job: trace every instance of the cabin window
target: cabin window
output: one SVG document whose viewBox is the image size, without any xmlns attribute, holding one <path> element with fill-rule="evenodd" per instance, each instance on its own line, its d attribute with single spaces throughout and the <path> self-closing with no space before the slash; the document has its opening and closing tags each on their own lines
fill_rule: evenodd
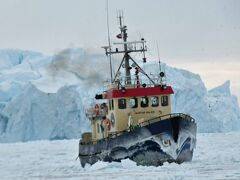
<svg viewBox="0 0 240 180">
<path fill-rule="evenodd" d="M 100 133 L 100 128 L 98 122 L 97 125 L 97 132 Z"/>
<path fill-rule="evenodd" d="M 126 99 L 118 99 L 118 108 L 121 109 L 125 109 L 126 107 Z"/>
<path fill-rule="evenodd" d="M 138 106 L 138 102 L 137 98 L 131 98 L 129 101 L 129 107 L 132 108 L 137 108 Z"/>
<path fill-rule="evenodd" d="M 108 103 L 109 105 L 109 110 L 114 110 L 114 100 L 112 99 L 111 100 L 110 99 Z"/>
<path fill-rule="evenodd" d="M 111 104 L 112 106 L 112 110 L 114 110 L 114 100 L 112 98 L 112 103 Z"/>
<path fill-rule="evenodd" d="M 161 99 L 161 105 L 164 106 L 168 106 L 168 96 L 162 96 Z"/>
<path fill-rule="evenodd" d="M 100 127 L 101 133 L 105 132 L 104 131 L 104 127 L 101 122 Z"/>
<path fill-rule="evenodd" d="M 111 104 L 111 100 L 108 101 L 109 110 L 112 110 Z"/>
<path fill-rule="evenodd" d="M 141 97 L 141 107 L 148 107 L 148 98 L 146 97 Z"/>
<path fill-rule="evenodd" d="M 156 107 L 159 106 L 159 100 L 157 96 L 153 96 L 152 98 L 151 96 L 151 101 L 152 107 Z"/>
</svg>

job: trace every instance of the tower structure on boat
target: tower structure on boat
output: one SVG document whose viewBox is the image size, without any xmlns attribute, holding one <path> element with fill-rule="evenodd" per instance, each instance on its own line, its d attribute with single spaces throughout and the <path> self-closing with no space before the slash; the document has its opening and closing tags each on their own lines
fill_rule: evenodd
<svg viewBox="0 0 240 180">
<path fill-rule="evenodd" d="M 119 18 L 120 32 L 116 37 L 123 41 L 114 43 L 104 47 L 106 55 L 110 57 L 110 65 L 111 79 L 105 91 L 95 96 L 97 103 L 91 106 L 86 108 L 86 117 L 90 120 L 92 131 L 83 134 L 79 144 L 79 158 L 83 167 L 86 163 L 92 164 L 99 160 L 106 161 L 121 161 L 122 159 L 129 158 L 142 165 L 161 165 L 164 161 L 180 163 L 191 160 L 196 138 L 196 124 L 193 118 L 188 115 L 180 113 L 174 114 L 171 113 L 171 105 L 170 100 L 171 96 L 174 92 L 171 86 L 167 86 L 164 80 L 165 76 L 165 72 L 160 72 L 152 79 L 130 55 L 134 53 L 142 53 L 142 62 L 146 64 L 146 58 L 145 53 L 147 50 L 146 42 L 144 38 L 137 41 L 128 41 L 127 27 L 123 23 L 123 17 L 120 13 Z M 115 74 L 112 69 L 111 56 L 116 54 L 122 54 L 123 58 Z"/>
</svg>

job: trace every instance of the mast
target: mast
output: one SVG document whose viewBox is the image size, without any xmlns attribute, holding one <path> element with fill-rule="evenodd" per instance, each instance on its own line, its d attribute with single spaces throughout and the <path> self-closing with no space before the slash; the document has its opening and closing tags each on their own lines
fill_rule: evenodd
<svg viewBox="0 0 240 180">
<path fill-rule="evenodd" d="M 131 67 L 129 65 L 129 59 L 130 59 L 128 54 L 128 50 L 127 37 L 128 39 L 127 32 L 127 26 L 123 25 L 122 23 L 123 19 L 123 15 L 119 14 L 118 19 L 119 17 L 120 28 L 121 34 L 124 44 L 123 43 L 124 47 L 124 57 L 125 57 L 124 61 L 125 69 L 125 73 L 126 77 L 125 78 L 126 84 L 131 84 L 131 72 L 130 74 Z"/>
<path fill-rule="evenodd" d="M 123 18 L 123 14 L 124 13 L 120 12 L 117 18 L 118 18 L 120 27 L 120 32 L 121 33 L 116 36 L 118 39 L 122 39 L 122 42 L 116 42 L 112 44 L 115 45 L 122 45 L 123 48 L 116 48 L 115 50 L 111 48 L 110 41 L 109 42 L 108 46 L 102 46 L 105 50 L 106 55 L 119 54 L 124 54 L 123 58 L 117 71 L 114 78 L 111 81 L 111 83 L 116 83 L 117 77 L 123 64 L 124 64 L 125 72 L 125 85 L 130 85 L 132 84 L 131 79 L 131 71 L 132 67 L 130 65 L 130 61 L 132 61 L 135 66 L 137 66 L 141 73 L 145 75 L 154 85 L 156 85 L 154 81 L 147 75 L 133 59 L 129 54 L 133 52 L 135 53 L 140 52 L 143 54 L 143 60 L 144 64 L 146 61 L 145 52 L 147 51 L 146 42 L 144 38 L 140 38 L 142 39 L 138 41 L 128 41 L 127 27 L 128 26 L 124 25 Z M 111 63 L 110 66 L 111 68 Z"/>
</svg>

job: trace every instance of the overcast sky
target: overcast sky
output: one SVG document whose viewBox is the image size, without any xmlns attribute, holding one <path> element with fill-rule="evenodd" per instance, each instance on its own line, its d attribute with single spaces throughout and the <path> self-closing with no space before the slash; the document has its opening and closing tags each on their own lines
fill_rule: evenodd
<svg viewBox="0 0 240 180">
<path fill-rule="evenodd" d="M 130 39 L 139 39 L 143 36 L 147 41 L 149 49 L 148 57 L 156 57 L 156 41 L 158 42 L 161 58 L 169 64 L 186 68 L 201 75 L 209 88 L 213 87 L 224 82 L 224 80 L 230 79 L 232 83 L 232 91 L 240 97 L 240 8 L 240 0 L 200 0 L 198 1 L 190 0 L 109 0 L 110 32 L 114 40 L 115 35 L 118 34 L 118 27 L 116 19 L 117 10 L 124 10 L 125 22 L 128 26 Z M 106 10 L 106 0 L 0 0 L 0 48 L 14 48 L 38 51 L 48 54 L 53 54 L 62 49 L 70 47 L 79 47 L 99 49 L 101 53 L 100 47 L 107 43 Z M 212 75 L 211 69 L 217 70 L 217 74 Z"/>
</svg>

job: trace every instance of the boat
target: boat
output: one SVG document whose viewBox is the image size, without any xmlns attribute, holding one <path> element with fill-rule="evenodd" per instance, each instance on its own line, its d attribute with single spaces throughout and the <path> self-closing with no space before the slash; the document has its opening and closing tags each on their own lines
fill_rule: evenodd
<svg viewBox="0 0 240 180">
<path fill-rule="evenodd" d="M 87 164 L 92 165 L 98 161 L 113 162 L 121 162 L 121 160 L 128 158 L 133 161 L 138 165 L 149 166 L 159 166 L 166 162 L 172 163 L 173 162 L 180 164 L 187 161 L 191 161 L 193 156 L 193 152 L 196 146 L 196 134 L 197 126 L 196 122 L 189 114 L 179 113 L 171 113 L 171 96 L 174 92 L 172 87 L 166 83 L 166 73 L 161 70 L 161 65 L 159 59 L 159 73 L 153 77 L 145 72 L 143 68 L 132 58 L 131 54 L 138 53 L 142 53 L 142 64 L 146 63 L 146 56 L 145 52 L 147 51 L 146 41 L 143 37 L 138 41 L 128 41 L 127 27 L 123 22 L 123 16 L 120 14 L 118 18 L 120 26 L 120 33 L 115 37 L 119 40 L 112 45 L 104 46 L 105 52 L 110 60 L 110 71 L 111 79 L 104 90 L 95 96 L 96 101 L 86 108 L 86 118 L 90 121 L 92 131 L 83 133 L 79 143 L 79 157 L 82 168 Z M 111 55 L 122 54 L 123 58 L 115 74 L 113 71 Z"/>
</svg>

